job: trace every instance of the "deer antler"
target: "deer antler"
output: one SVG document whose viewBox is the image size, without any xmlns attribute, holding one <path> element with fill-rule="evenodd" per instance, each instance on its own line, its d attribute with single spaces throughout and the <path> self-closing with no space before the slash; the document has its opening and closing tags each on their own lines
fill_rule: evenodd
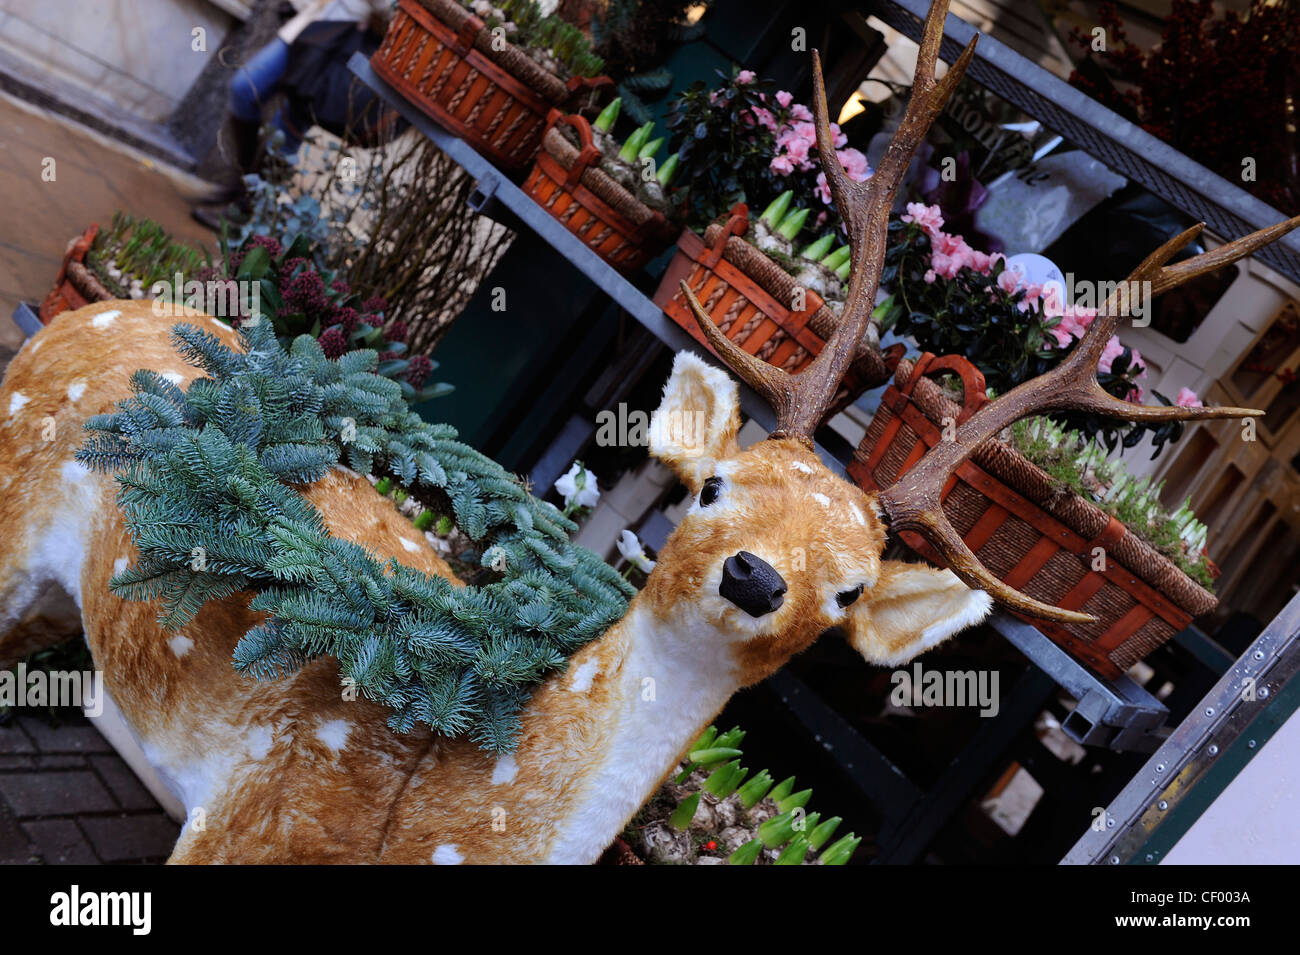
<svg viewBox="0 0 1300 955">
<path fill-rule="evenodd" d="M 772 406 L 777 415 L 777 428 L 769 437 L 793 437 L 808 442 L 829 407 L 867 329 L 884 262 L 889 215 L 898 188 L 916 150 L 951 95 L 973 56 L 977 37 L 972 39 L 941 81 L 934 77 L 949 0 L 936 0 L 926 18 L 910 100 L 902 120 L 873 177 L 861 183 L 850 180 L 837 158 L 829 118 L 819 53 L 813 50 L 814 106 L 819 154 L 834 202 L 844 220 L 849 235 L 851 277 L 841 318 L 836 330 L 810 365 L 799 374 L 790 374 L 743 351 L 716 327 L 685 282 L 680 285 L 705 337 L 720 357 Z"/>
<path fill-rule="evenodd" d="M 1106 393 L 1095 378 L 1099 359 L 1117 325 L 1133 283 L 1149 282 L 1152 297 L 1244 257 L 1300 226 L 1300 215 L 1176 264 L 1164 264 L 1201 232 L 1203 222 L 1164 243 L 1141 263 L 1109 298 L 1078 344 L 1062 363 L 1043 375 L 1024 382 L 975 413 L 957 428 L 953 439 L 940 442 L 894 484 L 878 496 L 894 530 L 915 530 L 932 544 L 952 570 L 964 583 L 984 590 L 1010 609 L 1048 619 L 1072 623 L 1093 623 L 1094 617 L 1044 604 L 1004 584 L 980 562 L 945 516 L 940 503 L 940 492 L 950 476 L 980 444 L 1024 416 L 1076 409 L 1131 421 L 1149 422 L 1262 416 L 1263 411 L 1230 407 L 1154 407 L 1135 404 Z"/>
</svg>

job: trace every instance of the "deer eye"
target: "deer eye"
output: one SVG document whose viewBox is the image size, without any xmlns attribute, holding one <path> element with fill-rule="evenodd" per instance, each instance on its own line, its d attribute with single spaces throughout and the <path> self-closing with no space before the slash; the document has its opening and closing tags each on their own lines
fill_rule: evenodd
<svg viewBox="0 0 1300 955">
<path fill-rule="evenodd" d="M 857 587 L 847 590 L 839 592 L 836 596 L 836 601 L 839 607 L 846 608 L 852 604 L 860 597 L 864 590 L 863 584 L 859 584 Z"/>
<path fill-rule="evenodd" d="M 707 507 L 716 501 L 721 490 L 722 484 L 721 479 L 715 476 L 706 479 L 700 492 L 699 501 L 701 507 Z"/>
</svg>

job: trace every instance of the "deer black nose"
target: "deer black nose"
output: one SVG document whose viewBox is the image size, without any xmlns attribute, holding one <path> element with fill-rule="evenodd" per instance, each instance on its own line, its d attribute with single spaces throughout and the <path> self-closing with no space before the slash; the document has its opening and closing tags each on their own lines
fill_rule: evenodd
<svg viewBox="0 0 1300 955">
<path fill-rule="evenodd" d="M 719 589 L 719 594 L 753 617 L 759 617 L 775 611 L 781 607 L 788 586 L 780 574 L 768 563 L 750 552 L 741 551 L 724 561 L 722 579 Z"/>
</svg>

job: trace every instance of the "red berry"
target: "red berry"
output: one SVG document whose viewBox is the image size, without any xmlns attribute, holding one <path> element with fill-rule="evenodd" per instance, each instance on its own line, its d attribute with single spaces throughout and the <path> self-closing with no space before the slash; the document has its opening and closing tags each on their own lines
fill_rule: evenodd
<svg viewBox="0 0 1300 955">
<path fill-rule="evenodd" d="M 703 844 L 703 849 L 710 851 L 716 850 L 718 844 L 713 840 L 709 840 Z"/>
</svg>

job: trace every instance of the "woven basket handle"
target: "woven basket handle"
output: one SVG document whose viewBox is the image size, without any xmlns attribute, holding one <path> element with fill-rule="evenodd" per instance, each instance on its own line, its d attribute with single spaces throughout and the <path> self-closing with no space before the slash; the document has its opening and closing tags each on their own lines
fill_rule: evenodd
<svg viewBox="0 0 1300 955">
<path fill-rule="evenodd" d="M 615 85 L 612 79 L 606 75 L 596 77 L 571 77 L 566 83 L 567 94 L 564 105 L 570 112 L 579 113 L 595 105 L 598 100 L 598 95 L 601 90 L 612 89 Z M 585 98 L 585 102 L 579 102 Z"/>
<path fill-rule="evenodd" d="M 580 152 L 568 170 L 564 186 L 571 190 L 578 184 L 584 172 L 601 158 L 601 152 L 595 144 L 591 125 L 586 118 L 579 115 L 566 115 L 553 108 L 548 115 L 548 129 L 560 125 L 565 125 L 574 129 L 579 137 L 580 145 Z"/>
<path fill-rule="evenodd" d="M 452 44 L 452 50 L 459 56 L 463 58 L 473 49 L 475 40 L 479 33 L 485 26 L 484 21 L 470 12 L 457 32 Z"/>
<path fill-rule="evenodd" d="M 956 355 L 949 355 L 937 357 L 927 351 L 916 361 L 907 390 L 910 394 L 911 387 L 920 376 L 944 372 L 954 373 L 961 379 L 963 392 L 963 407 L 957 419 L 958 424 L 962 423 L 989 401 L 987 396 L 985 379 L 981 371 L 964 357 Z"/>
<path fill-rule="evenodd" d="M 700 261 L 705 267 L 712 268 L 722 259 L 727 241 L 732 235 L 742 236 L 748 231 L 748 209 L 745 203 L 737 203 L 731 210 L 729 218 L 725 226 L 719 233 L 712 247 L 706 251 Z"/>
</svg>

